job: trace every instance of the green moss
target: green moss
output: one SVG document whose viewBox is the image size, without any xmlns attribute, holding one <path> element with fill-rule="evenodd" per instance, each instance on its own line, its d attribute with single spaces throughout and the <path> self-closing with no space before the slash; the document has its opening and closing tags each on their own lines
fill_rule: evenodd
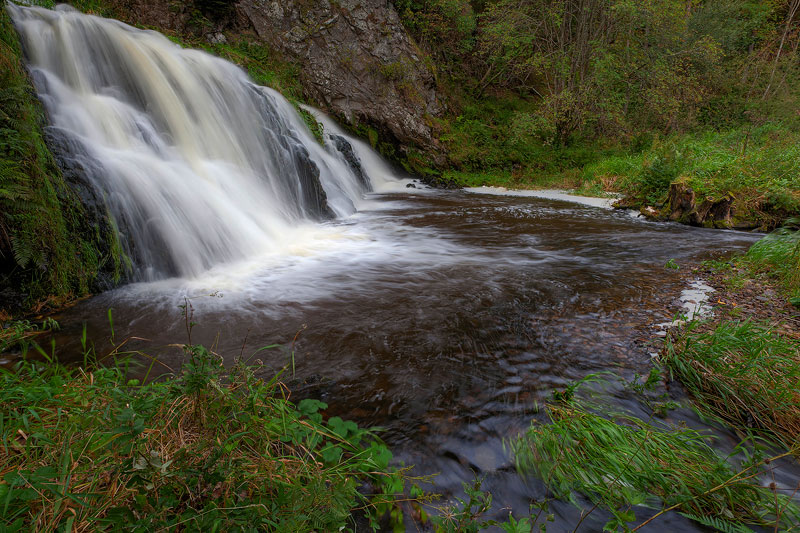
<svg viewBox="0 0 800 533">
<path fill-rule="evenodd" d="M 87 293 L 96 281 L 101 262 L 106 260 L 99 248 L 99 241 L 85 227 L 85 213 L 79 201 L 64 179 L 44 141 L 44 112 L 23 66 L 20 46 L 8 14 L 3 8 L 0 12 L 0 132 L 0 268 L 4 282 L 20 288 L 27 296 L 26 306 L 46 298 L 59 300 Z M 121 273 L 116 269 L 114 275 L 118 277 Z"/>
<path fill-rule="evenodd" d="M 302 108 L 297 104 L 295 102 L 295 108 L 318 143 L 322 145 L 324 144 L 324 133 L 322 124 L 317 121 L 311 113 Z"/>
<path fill-rule="evenodd" d="M 386 80 L 397 82 L 407 79 L 409 68 L 407 64 L 401 61 L 396 61 L 389 63 L 380 65 L 378 68 L 379 71 Z"/>
<path fill-rule="evenodd" d="M 371 146 L 374 148 L 377 146 L 378 142 L 378 135 L 377 131 L 372 128 L 367 128 L 367 137 Z"/>
<path fill-rule="evenodd" d="M 242 36 L 228 43 L 212 44 L 196 39 L 184 38 L 183 42 L 189 46 L 200 48 L 239 65 L 245 69 L 250 77 L 259 85 L 268 86 L 276 90 L 291 100 L 302 100 L 303 92 L 299 79 L 300 69 L 296 64 L 283 60 L 279 54 L 266 45 L 249 41 L 246 37 Z"/>
</svg>

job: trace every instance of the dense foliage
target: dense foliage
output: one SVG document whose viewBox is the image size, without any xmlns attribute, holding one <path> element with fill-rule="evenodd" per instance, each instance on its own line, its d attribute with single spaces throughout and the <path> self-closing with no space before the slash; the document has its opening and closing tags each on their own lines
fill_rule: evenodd
<svg viewBox="0 0 800 533">
<path fill-rule="evenodd" d="M 799 134 L 796 109 L 799 105 L 797 48 L 800 41 L 800 3 L 796 0 L 755 1 L 746 0 L 492 0 L 395 0 L 395 4 L 409 30 L 432 55 L 439 70 L 440 89 L 449 96 L 457 111 L 438 123 L 441 139 L 449 149 L 452 164 L 466 174 L 449 176 L 464 183 L 556 184 L 620 189 L 582 172 L 588 164 L 601 164 L 609 157 L 640 156 L 655 143 L 677 143 L 685 135 L 701 138 L 731 130 L 742 132 L 743 144 L 723 137 L 720 144 L 733 160 L 742 155 L 770 166 L 777 155 L 758 144 L 747 146 L 750 130 L 768 126 L 780 136 L 795 140 Z M 800 183 L 796 172 L 790 172 L 788 192 L 792 213 L 800 208 Z M 659 184 L 654 191 L 646 192 L 641 202 L 663 202 L 667 188 Z M 717 175 L 706 173 L 698 178 L 714 188 Z M 650 158 L 637 162 L 638 169 L 647 168 Z M 690 166 L 680 170 L 694 176 Z"/>
<path fill-rule="evenodd" d="M 566 144 L 578 137 L 590 135 L 618 135 L 629 138 L 642 131 L 675 132 L 701 125 L 722 126 L 741 123 L 749 114 L 758 119 L 793 119 L 798 97 L 794 82 L 798 74 L 795 54 L 800 38 L 796 0 L 765 2 L 746 0 L 649 0 L 638 2 L 627 0 L 485 0 L 477 3 L 464 0 L 396 0 L 395 4 L 409 29 L 434 55 L 443 71 L 471 96 L 508 91 L 535 104 L 529 110 L 517 112 L 512 121 L 526 125 L 527 132 L 550 144 Z"/>
</svg>

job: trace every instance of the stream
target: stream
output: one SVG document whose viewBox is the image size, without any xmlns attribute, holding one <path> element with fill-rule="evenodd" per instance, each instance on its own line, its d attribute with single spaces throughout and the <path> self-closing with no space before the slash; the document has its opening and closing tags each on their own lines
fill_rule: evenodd
<svg viewBox="0 0 800 533">
<path fill-rule="evenodd" d="M 182 363 L 181 351 L 166 345 L 189 339 L 181 305 L 188 301 L 193 311 L 192 342 L 211 346 L 229 362 L 276 343 L 288 348 L 256 352 L 267 376 L 293 363 L 283 376 L 297 400 L 309 396 L 329 403 L 329 414 L 351 419 L 363 426 L 379 426 L 397 461 L 414 466 L 414 475 L 438 474 L 431 489 L 448 497 L 462 495 L 461 483 L 482 475 L 495 501 L 491 517 L 527 516 L 530 501 L 548 496 L 541 481 L 519 477 L 502 442 L 524 431 L 553 391 L 592 373 L 609 371 L 627 381 L 650 370 L 655 325 L 670 321 L 680 309 L 678 299 L 687 282 L 681 271 L 664 268 L 670 258 L 683 267 L 704 258 L 746 249 L 758 236 L 744 233 L 701 229 L 635 219 L 627 212 L 547 199 L 414 189 L 367 196 L 366 208 L 349 217 L 306 228 L 306 240 L 289 252 L 214 269 L 191 281 L 178 278 L 130 285 L 85 301 L 60 316 L 67 351 L 81 351 L 76 342 L 84 323 L 100 354 L 109 349 L 107 312 L 111 308 L 116 339 L 142 337 L 128 341 L 127 349 L 143 348 L 174 370 Z M 649 419 L 652 413 L 616 377 L 609 377 L 595 400 Z M 571 531 L 580 518 L 579 510 L 567 502 L 550 502 L 556 518 L 547 531 Z M 687 519 L 673 514 L 655 523 L 649 531 L 702 531 Z M 687 407 L 671 412 L 668 420 L 700 429 L 709 427 Z M 738 440 L 736 436 L 716 427 L 717 447 L 728 452 Z M 581 527 L 586 531 L 600 530 L 609 516 L 598 510 Z"/>
</svg>

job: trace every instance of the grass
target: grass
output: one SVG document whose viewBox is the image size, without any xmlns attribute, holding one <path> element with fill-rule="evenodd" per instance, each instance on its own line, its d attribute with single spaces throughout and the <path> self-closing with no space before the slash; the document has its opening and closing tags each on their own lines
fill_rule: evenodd
<svg viewBox="0 0 800 533">
<path fill-rule="evenodd" d="M 800 231 L 785 230 L 772 233 L 754 244 L 740 260 L 750 271 L 752 275 L 763 273 L 776 278 L 790 299 L 796 300 L 800 298 Z M 791 222 L 796 224 L 800 219 L 792 219 Z"/>
<path fill-rule="evenodd" d="M 462 101 L 459 115 L 438 120 L 435 124 L 439 132 L 439 141 L 446 147 L 452 166 L 441 173 L 442 181 L 465 186 L 502 186 L 522 188 L 554 187 L 575 189 L 586 194 L 613 192 L 625 194 L 628 204 L 638 206 L 652 205 L 659 208 L 666 202 L 670 184 L 680 179 L 695 191 L 699 201 L 734 197 L 736 222 L 747 222 L 766 227 L 776 227 L 786 218 L 800 213 L 800 134 L 795 127 L 776 122 L 755 126 L 746 125 L 723 130 L 698 130 L 691 133 L 663 135 L 652 133 L 622 142 L 605 139 L 577 139 L 567 146 L 555 145 L 533 135 L 535 128 L 527 122 L 534 104 L 518 98 L 499 96 L 477 101 Z"/>
<path fill-rule="evenodd" d="M 733 318 L 709 322 L 691 322 L 684 328 L 669 334 L 662 353 L 662 361 L 675 377 L 681 381 L 703 410 L 740 427 L 758 429 L 788 448 L 797 448 L 800 444 L 800 340 L 775 320 L 771 323 L 764 320 L 741 320 Z M 727 262 L 712 262 L 708 265 L 723 274 L 722 283 L 730 289 L 737 290 L 756 277 L 765 277 L 768 285 L 777 285 L 777 296 L 797 305 L 800 294 L 800 232 L 787 228 L 768 235 L 755 243 L 745 254 Z M 791 219 L 790 226 L 799 221 Z"/>
<path fill-rule="evenodd" d="M 525 435 L 511 442 L 517 468 L 523 473 L 537 475 L 557 497 L 567 499 L 580 506 L 574 492 L 582 493 L 598 506 L 611 510 L 613 517 L 605 528 L 629 530 L 627 525 L 635 520 L 634 507 L 643 506 L 662 509 L 652 519 L 669 510 L 676 510 L 694 520 L 724 531 L 747 531 L 746 525 L 787 528 L 800 526 L 800 508 L 775 490 L 759 483 L 756 477 L 765 472 L 765 461 L 755 460 L 738 473 L 706 443 L 706 437 L 694 430 L 675 427 L 661 428 L 625 414 L 608 418 L 591 412 L 574 400 L 564 400 L 547 406 L 550 424 L 534 423 Z M 592 511 L 583 512 L 581 522 Z"/>
<path fill-rule="evenodd" d="M 769 326 L 749 321 L 723 321 L 706 331 L 699 328 L 698 323 L 692 323 L 683 331 L 669 336 L 663 352 L 663 361 L 675 377 L 681 381 L 696 401 L 707 410 L 725 419 L 736 426 L 761 428 L 789 448 L 800 446 L 800 343 L 774 332 Z"/>
<path fill-rule="evenodd" d="M 700 198 L 718 199 L 728 196 L 735 197 L 738 217 L 751 219 L 773 227 L 789 216 L 800 212 L 800 133 L 778 123 L 770 123 L 759 127 L 743 127 L 722 131 L 702 131 L 690 134 L 669 136 L 652 142 L 649 147 L 636 153 L 607 157 L 584 167 L 582 173 L 586 181 L 605 181 L 612 187 L 627 194 L 634 202 L 659 206 L 665 201 L 670 183 L 680 178 L 697 193 Z"/>
<path fill-rule="evenodd" d="M 534 125 L 527 123 L 535 104 L 519 98 L 499 95 L 476 101 L 467 98 L 460 103 L 460 114 L 435 121 L 440 142 L 445 146 L 452 166 L 441 173 L 441 181 L 464 186 L 500 186 L 522 188 L 559 187 L 594 195 L 610 192 L 623 193 L 629 205 L 662 207 L 666 202 L 670 184 L 680 180 L 695 191 L 699 202 L 734 197 L 734 222 L 749 223 L 771 228 L 777 226 L 788 217 L 800 213 L 800 134 L 795 127 L 778 122 L 734 127 L 724 130 L 698 130 L 690 133 L 662 135 L 653 132 L 622 142 L 605 139 L 576 139 L 567 146 L 554 145 L 536 136 Z"/>
<path fill-rule="evenodd" d="M 200 346 L 185 345 L 185 364 L 178 374 L 145 384 L 127 378 L 119 366 L 70 369 L 53 362 L 20 361 L 12 371 L 0 371 L 0 529 L 11 531 L 44 530 L 195 530 L 334 531 L 353 526 L 354 512 L 366 516 L 375 528 L 379 516 L 396 508 L 394 494 L 403 491 L 404 478 L 388 466 L 392 454 L 374 434 L 338 417 L 323 418 L 324 403 L 309 399 L 293 405 L 278 378 L 266 381 L 256 376 L 257 368 L 241 363 L 226 371 L 219 356 Z M 5 349 L 37 333 L 23 324 L 0 333 Z"/>
</svg>

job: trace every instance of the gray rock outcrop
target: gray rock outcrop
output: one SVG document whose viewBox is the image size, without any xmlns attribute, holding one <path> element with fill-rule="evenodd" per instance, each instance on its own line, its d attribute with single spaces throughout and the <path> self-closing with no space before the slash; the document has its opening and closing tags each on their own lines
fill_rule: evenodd
<svg viewBox="0 0 800 533">
<path fill-rule="evenodd" d="M 194 16 L 209 0 L 200 0 L 178 4 L 163 0 L 112 0 L 125 22 L 185 33 L 201 31 L 209 41 L 218 42 L 240 37 L 264 44 L 281 54 L 284 59 L 300 66 L 300 80 L 307 99 L 349 124 L 370 126 L 378 131 L 381 138 L 392 142 L 402 151 L 411 146 L 442 160 L 429 120 L 444 110 L 435 90 L 435 78 L 422 53 L 408 35 L 391 3 L 384 0 L 235 0 L 211 17 L 214 28 L 197 28 Z"/>
<path fill-rule="evenodd" d="M 279 50 L 302 66 L 301 76 L 304 88 L 312 98 L 337 115 L 352 123 L 367 123 L 389 133 L 400 143 L 426 146 L 433 142 L 431 129 L 426 123 L 426 116 L 435 116 L 442 111 L 435 92 L 433 75 L 424 63 L 422 54 L 411 41 L 391 4 L 383 0 L 318 0 L 308 1 L 240 0 L 236 5 L 237 10 L 252 26 L 257 35 L 275 49 Z"/>
</svg>

